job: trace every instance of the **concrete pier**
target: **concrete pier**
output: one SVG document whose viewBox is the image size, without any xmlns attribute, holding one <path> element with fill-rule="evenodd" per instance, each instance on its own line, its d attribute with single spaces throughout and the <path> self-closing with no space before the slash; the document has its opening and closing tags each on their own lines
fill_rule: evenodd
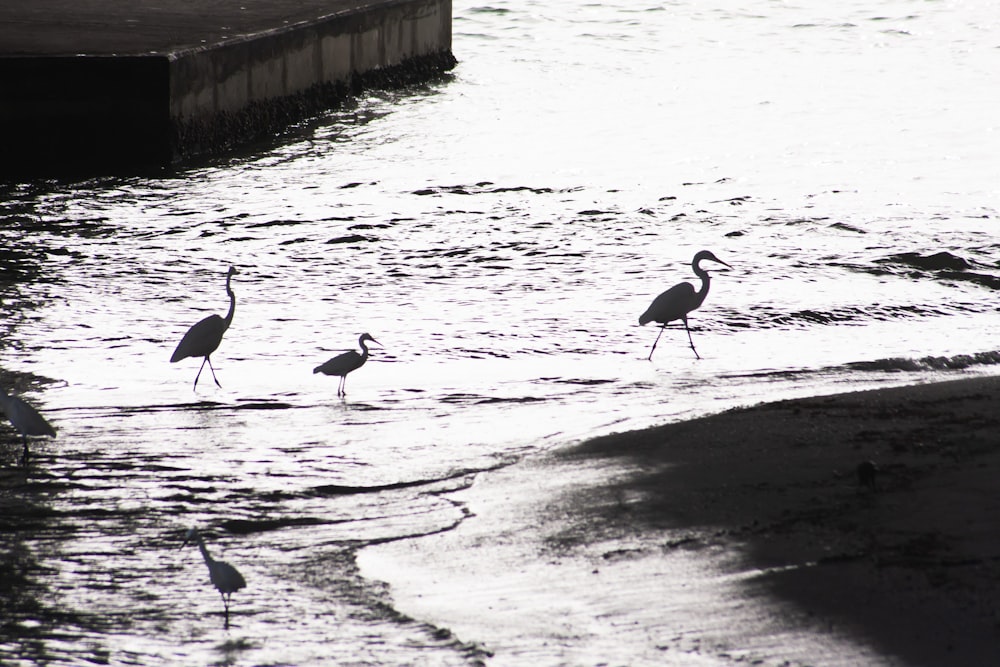
<svg viewBox="0 0 1000 667">
<path fill-rule="evenodd" d="M 0 3 L 0 129 L 3 145 L 0 175 L 11 178 L 42 175 L 120 173 L 160 169 L 197 156 L 219 154 L 231 148 L 268 137 L 290 124 L 335 105 L 366 87 L 389 87 L 422 80 L 455 66 L 451 48 L 451 0 L 128 0 L 34 0 L 24 3 Z"/>
</svg>

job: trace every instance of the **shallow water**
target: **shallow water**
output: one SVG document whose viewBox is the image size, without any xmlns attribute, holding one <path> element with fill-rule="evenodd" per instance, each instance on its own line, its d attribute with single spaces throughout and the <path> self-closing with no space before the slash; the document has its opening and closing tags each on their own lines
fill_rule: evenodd
<svg viewBox="0 0 1000 667">
<path fill-rule="evenodd" d="M 60 429 L 57 440 L 36 442 L 27 478 L 13 467 L 20 446 L 5 428 L 3 503 L 13 508 L 2 540 L 14 589 L 0 642 L 4 662 L 391 664 L 465 664 L 485 659 L 477 641 L 394 610 L 392 588 L 356 567 L 354 554 L 367 545 L 451 530 L 469 514 L 454 494 L 488 471 L 593 434 L 639 427 L 776 398 L 997 372 L 1000 279 L 997 43 L 1000 12 L 987 4 L 891 2 L 817 8 L 771 3 L 745 10 L 737 3 L 591 4 L 542 2 L 455 5 L 456 71 L 424 86 L 367 96 L 253 152 L 163 177 L 7 184 L 0 207 L 0 352 L 6 387 L 21 391 Z M 635 323 L 653 296 L 679 280 L 692 280 L 690 258 L 706 247 L 734 268 L 712 267 L 712 291 L 691 322 L 701 360 L 695 359 L 680 328 L 665 331 L 652 362 L 645 360 L 657 331 Z M 222 389 L 207 370 L 192 393 L 197 361 L 167 362 L 189 325 L 227 307 L 223 274 L 237 265 L 235 321 L 213 360 Z M 196 549 L 179 547 L 188 526 L 202 526 L 212 553 L 239 566 L 250 585 L 235 596 L 230 630 Z M 349 377 L 347 399 L 335 398 L 336 380 L 310 371 L 368 331 L 381 342 L 366 366 Z"/>
</svg>

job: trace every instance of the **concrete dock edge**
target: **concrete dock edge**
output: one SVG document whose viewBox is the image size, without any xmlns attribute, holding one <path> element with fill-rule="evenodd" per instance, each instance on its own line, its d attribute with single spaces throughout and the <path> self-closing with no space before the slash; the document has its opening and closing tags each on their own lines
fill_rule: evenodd
<svg viewBox="0 0 1000 667">
<path fill-rule="evenodd" d="M 164 51 L 104 54 L 0 54 L 0 123 L 6 137 L 0 176 L 11 178 L 69 174 L 130 173 L 160 169 L 198 157 L 224 154 L 228 150 L 273 136 L 283 128 L 335 106 L 364 89 L 392 87 L 422 81 L 454 67 L 456 61 L 451 51 L 451 0 L 382 0 L 368 3 L 338 4 L 332 13 L 207 44 Z"/>
</svg>

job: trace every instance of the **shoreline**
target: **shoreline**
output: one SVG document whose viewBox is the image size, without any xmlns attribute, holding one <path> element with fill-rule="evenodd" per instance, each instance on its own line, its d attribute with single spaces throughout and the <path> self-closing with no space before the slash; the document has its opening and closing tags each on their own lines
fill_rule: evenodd
<svg viewBox="0 0 1000 667">
<path fill-rule="evenodd" d="M 1000 377 L 992 376 L 789 400 L 737 409 L 696 420 L 592 440 L 570 450 L 564 456 L 631 457 L 645 471 L 616 486 L 615 494 L 634 493 L 643 499 L 627 509 L 607 508 L 597 516 L 627 531 L 682 526 L 713 530 L 705 545 L 715 540 L 739 548 L 749 565 L 767 571 L 752 584 L 814 615 L 827 616 L 854 629 L 859 638 L 910 664 L 988 664 L 1000 661 L 1000 531 L 995 527 L 1000 505 Z M 869 460 L 879 467 L 871 487 L 858 469 Z"/>
<path fill-rule="evenodd" d="M 487 474 L 470 489 L 452 496 L 469 509 L 470 518 L 452 532 L 366 550 L 359 560 L 368 577 L 389 581 L 399 611 L 447 629 L 491 655 L 485 664 L 692 664 L 722 665 L 746 660 L 759 664 L 975 665 L 1000 663 L 1000 532 L 994 527 L 1000 508 L 1000 375 L 766 403 L 639 431 L 603 436 Z M 858 476 L 858 466 L 868 460 L 879 466 L 874 489 Z"/>
</svg>

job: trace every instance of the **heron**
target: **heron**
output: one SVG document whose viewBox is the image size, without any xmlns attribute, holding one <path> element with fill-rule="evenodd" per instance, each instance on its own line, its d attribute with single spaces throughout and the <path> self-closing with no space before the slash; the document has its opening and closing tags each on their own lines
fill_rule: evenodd
<svg viewBox="0 0 1000 667">
<path fill-rule="evenodd" d="M 229 627 L 229 607 L 231 594 L 247 586 L 244 578 L 236 568 L 226 562 L 213 560 L 205 545 L 202 537 L 196 528 L 191 528 L 187 532 L 182 548 L 193 542 L 197 544 L 208 568 L 211 582 L 220 593 L 223 600 L 225 612 L 225 627 Z"/>
<path fill-rule="evenodd" d="M 702 250 L 695 255 L 692 261 L 693 272 L 702 280 L 701 288 L 697 292 L 689 282 L 682 282 L 665 291 L 655 298 L 649 307 L 639 318 L 639 324 L 644 325 L 652 320 L 662 324 L 660 330 L 647 358 L 651 360 L 660 336 L 669 322 L 679 319 L 683 321 L 689 340 L 690 345 L 697 359 L 701 358 L 694 345 L 688 323 L 688 314 L 700 306 L 708 294 L 710 286 L 710 277 L 707 271 L 700 266 L 700 262 L 710 260 L 731 268 L 731 266 L 719 259 L 710 251 Z"/>
<path fill-rule="evenodd" d="M 23 441 L 23 448 L 22 465 L 26 466 L 29 454 L 28 443 L 28 436 L 56 436 L 56 431 L 37 411 L 37 410 L 18 396 L 8 395 L 4 389 L 0 387 L 0 408 L 17 431 L 21 434 Z"/>
<path fill-rule="evenodd" d="M 170 362 L 174 363 L 189 357 L 205 357 L 193 383 L 196 391 L 198 380 L 206 362 L 209 366 L 216 384 L 221 388 L 216 376 L 209 356 L 219 347 L 223 336 L 231 324 L 234 316 L 236 300 L 230 285 L 232 276 L 239 274 L 235 267 L 230 266 L 226 277 L 226 290 L 230 300 L 229 310 L 225 318 L 215 314 L 206 317 L 191 327 L 185 334 L 172 355 Z"/>
<path fill-rule="evenodd" d="M 359 337 L 358 344 L 362 348 L 362 353 L 352 350 L 339 355 L 330 359 L 321 365 L 314 368 L 313 373 L 321 373 L 332 376 L 340 376 L 337 395 L 345 396 L 346 376 L 351 372 L 363 366 L 369 357 L 369 350 L 365 342 L 368 341 L 381 346 L 370 334 L 364 333 Z"/>
</svg>

